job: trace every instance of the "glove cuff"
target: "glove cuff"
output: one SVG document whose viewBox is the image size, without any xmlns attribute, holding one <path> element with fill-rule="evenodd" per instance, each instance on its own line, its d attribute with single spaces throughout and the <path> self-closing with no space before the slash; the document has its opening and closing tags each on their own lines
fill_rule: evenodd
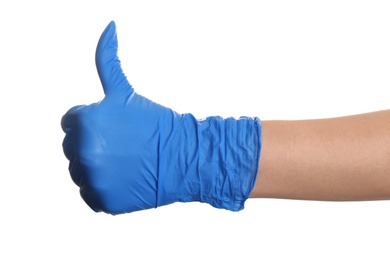
<svg viewBox="0 0 390 260">
<path fill-rule="evenodd" d="M 203 120 L 197 120 L 190 114 L 183 114 L 178 122 L 170 136 L 168 141 L 161 151 L 160 156 L 158 184 L 157 206 L 165 205 L 176 202 L 184 202 L 197 201 L 207 203 L 217 208 L 222 208 L 234 211 L 243 210 L 245 202 L 249 196 L 254 186 L 259 168 L 261 145 L 261 121 L 257 118 L 245 117 L 235 118 L 209 117 Z"/>
</svg>

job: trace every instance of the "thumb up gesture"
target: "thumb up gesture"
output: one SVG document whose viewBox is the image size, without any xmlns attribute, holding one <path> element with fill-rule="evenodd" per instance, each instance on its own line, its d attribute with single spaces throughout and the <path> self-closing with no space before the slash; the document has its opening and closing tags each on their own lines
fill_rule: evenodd
<svg viewBox="0 0 390 260">
<path fill-rule="evenodd" d="M 100 37 L 96 51 L 96 67 L 105 95 L 101 102 L 73 107 L 62 117 L 61 125 L 65 135 L 63 142 L 63 151 L 69 162 L 69 170 L 71 178 L 80 189 L 81 196 L 91 209 L 97 212 L 102 211 L 113 215 L 158 207 L 176 202 L 201 202 L 210 204 L 214 207 L 237 211 L 242 209 L 254 185 L 257 175 L 261 146 L 261 123 L 258 118 L 242 117 L 238 119 L 213 116 L 199 121 L 191 114 L 181 114 L 137 94 L 127 79 L 121 67 L 120 61 L 117 55 L 118 45 L 115 22 L 111 21 Z"/>
</svg>

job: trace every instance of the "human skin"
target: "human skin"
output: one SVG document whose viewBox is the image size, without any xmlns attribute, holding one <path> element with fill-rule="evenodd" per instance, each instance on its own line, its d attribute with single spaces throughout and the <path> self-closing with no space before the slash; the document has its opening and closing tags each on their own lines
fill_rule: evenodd
<svg viewBox="0 0 390 260">
<path fill-rule="evenodd" d="M 262 146 L 260 162 L 260 167 L 255 185 L 250 195 L 251 198 L 273 198 L 306 200 L 339 201 L 384 200 L 390 199 L 390 110 L 383 110 L 367 113 L 333 118 L 302 120 L 274 120 L 262 122 Z"/>
</svg>

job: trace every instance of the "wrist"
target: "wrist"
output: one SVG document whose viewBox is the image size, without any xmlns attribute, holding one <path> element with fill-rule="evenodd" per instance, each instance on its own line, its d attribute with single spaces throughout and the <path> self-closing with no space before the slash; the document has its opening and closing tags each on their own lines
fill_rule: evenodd
<svg viewBox="0 0 390 260">
<path fill-rule="evenodd" d="M 261 146 L 261 123 L 258 118 L 242 117 L 238 119 L 215 117 L 209 117 L 203 120 L 197 120 L 190 114 L 185 114 L 175 127 L 165 148 L 161 151 L 159 168 L 158 187 L 158 206 L 180 201 L 181 202 L 197 201 L 207 203 L 217 208 L 223 208 L 235 211 L 241 210 L 253 187 L 256 180 L 258 170 Z"/>
</svg>

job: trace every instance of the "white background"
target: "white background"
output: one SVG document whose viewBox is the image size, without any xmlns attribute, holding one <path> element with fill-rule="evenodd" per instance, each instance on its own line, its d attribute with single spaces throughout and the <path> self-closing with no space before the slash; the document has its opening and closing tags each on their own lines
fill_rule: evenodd
<svg viewBox="0 0 390 260">
<path fill-rule="evenodd" d="M 229 116 L 257 116 L 263 119 L 303 119 L 339 116 L 389 108 L 390 66 L 390 3 L 386 1 L 211 1 L 107 1 L 2 1 L 0 5 L 1 166 L 0 185 L 1 220 L 0 225 L 0 259 L 286 259 L 390 259 L 389 241 L 390 231 L 390 201 L 354 202 L 328 202 L 258 199 L 249 199 L 244 210 L 237 213 L 215 209 L 204 203 L 183 203 L 117 216 L 94 213 L 82 200 L 68 173 L 68 162 L 62 152 L 63 133 L 60 126 L 61 117 L 71 106 L 99 101 L 103 94 L 94 63 L 95 48 L 101 33 L 111 20 L 116 21 L 119 43 L 119 54 L 124 71 L 137 92 L 180 112 L 190 112 L 199 118 L 212 115 Z"/>
</svg>

